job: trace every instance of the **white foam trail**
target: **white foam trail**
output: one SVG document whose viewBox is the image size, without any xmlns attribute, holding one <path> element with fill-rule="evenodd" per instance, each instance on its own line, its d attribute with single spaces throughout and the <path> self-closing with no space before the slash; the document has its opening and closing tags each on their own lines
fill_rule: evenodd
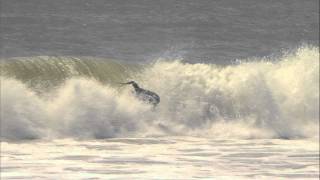
<svg viewBox="0 0 320 180">
<path fill-rule="evenodd" d="M 267 60 L 259 62 L 253 62 L 221 68 L 214 65 L 202 64 L 190 64 L 178 62 L 158 62 L 150 68 L 144 74 L 144 82 L 147 87 L 152 87 L 161 95 L 162 99 L 161 107 L 163 111 L 168 112 L 169 116 L 180 124 L 186 125 L 189 127 L 206 129 L 210 126 L 214 128 L 218 123 L 237 125 L 229 121 L 243 122 L 241 127 L 252 127 L 247 129 L 249 137 L 260 137 L 264 134 L 272 134 L 272 137 L 303 137 L 318 136 L 319 112 L 319 53 L 318 48 L 312 48 L 305 47 L 298 49 L 294 54 L 289 54 L 279 59 L 277 63 L 273 63 Z M 233 127 L 231 131 L 224 134 L 232 134 L 237 136 L 245 133 L 235 131 Z M 254 128 L 260 130 L 260 133 L 249 133 Z M 216 131 L 207 133 L 217 135 Z"/>
<path fill-rule="evenodd" d="M 44 99 L 36 95 L 22 83 L 14 79 L 2 78 L 2 101 L 1 108 L 2 114 L 1 137 L 5 139 L 19 139 L 49 137 L 102 138 L 115 137 L 125 137 L 159 135 L 188 135 L 241 138 L 275 138 L 318 137 L 319 113 L 319 57 L 318 48 L 310 48 L 306 47 L 300 49 L 295 53 L 284 56 L 276 64 L 266 61 L 246 63 L 227 67 L 219 67 L 207 64 L 189 64 L 178 61 L 170 62 L 160 61 L 147 68 L 142 73 L 137 75 L 137 80 L 141 86 L 156 92 L 161 96 L 161 102 L 156 111 L 134 98 L 130 92 L 130 87 L 125 87 L 120 91 L 108 86 L 103 85 L 92 79 L 71 78 L 52 95 L 50 99 Z"/>
</svg>

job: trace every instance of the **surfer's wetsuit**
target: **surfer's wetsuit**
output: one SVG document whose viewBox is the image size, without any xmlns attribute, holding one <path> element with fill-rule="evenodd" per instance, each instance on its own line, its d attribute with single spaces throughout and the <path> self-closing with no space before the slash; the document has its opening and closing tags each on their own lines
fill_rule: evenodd
<svg viewBox="0 0 320 180">
<path fill-rule="evenodd" d="M 132 85 L 134 88 L 136 95 L 138 98 L 139 99 L 143 101 L 153 105 L 154 106 L 156 106 L 160 101 L 160 97 L 155 93 L 151 91 L 140 88 L 136 82 L 132 81 L 131 81 L 127 83 L 123 83 L 126 84 L 132 84 Z"/>
</svg>

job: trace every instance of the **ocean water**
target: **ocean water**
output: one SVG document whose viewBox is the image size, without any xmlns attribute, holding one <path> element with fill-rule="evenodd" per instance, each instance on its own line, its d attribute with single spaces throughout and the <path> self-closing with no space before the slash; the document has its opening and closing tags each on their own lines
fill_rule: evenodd
<svg viewBox="0 0 320 180">
<path fill-rule="evenodd" d="M 118 1 L 106 0 L 96 0 L 92 1 L 80 0 L 30 0 L 26 1 L 14 0 L 1 0 L 1 46 L 0 56 L 5 57 L 29 57 L 46 55 L 51 56 L 84 56 L 103 57 L 134 62 L 149 62 L 158 58 L 182 58 L 188 62 L 199 63 L 229 64 L 236 59 L 244 59 L 256 56 L 260 57 L 280 54 L 284 51 L 299 48 L 303 43 L 319 47 L 319 0 L 290 0 L 270 0 L 266 1 L 244 0 L 226 0 L 222 1 L 208 0 L 197 1 L 191 0 L 122 0 Z"/>
<path fill-rule="evenodd" d="M 318 179 L 319 173 L 319 1 L 260 1 L 142 1 L 60 1 L 34 0 L 28 1 L 2 0 L 1 8 L 1 179 L 293 179 Z M 132 80 L 136 81 L 142 88 L 156 92 L 161 98 L 160 104 L 155 108 L 135 98 L 132 87 L 118 84 Z"/>
<path fill-rule="evenodd" d="M 247 140 L 184 137 L 137 138 L 117 138 L 113 139 L 76 141 L 71 139 L 12 143 L 2 143 L 2 156 L 1 179 L 7 179 L 231 179 L 317 179 L 319 175 L 319 154 L 317 150 L 319 146 L 318 141 L 310 140 L 253 139 Z"/>
<path fill-rule="evenodd" d="M 261 179 L 278 178 L 317 179 L 319 174 L 319 49 L 314 47 L 302 47 L 295 52 L 282 57 L 276 62 L 265 60 L 248 62 L 225 66 L 219 66 L 212 64 L 195 64 L 185 63 L 179 60 L 173 61 L 158 60 L 152 64 L 140 65 L 91 58 L 51 57 L 14 58 L 2 63 L 1 90 L 1 174 L 4 179 L 84 179 L 93 178 L 110 179 L 114 178 L 153 179 L 190 179 L 195 178 L 240 179 Z M 130 87 L 116 84 L 133 78 L 141 85 L 158 93 L 162 102 L 155 108 L 136 99 Z"/>
</svg>

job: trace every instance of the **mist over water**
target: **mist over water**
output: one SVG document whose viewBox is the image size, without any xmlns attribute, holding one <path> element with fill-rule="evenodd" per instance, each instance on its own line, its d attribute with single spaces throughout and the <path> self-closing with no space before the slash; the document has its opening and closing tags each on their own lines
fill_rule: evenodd
<svg viewBox="0 0 320 180">
<path fill-rule="evenodd" d="M 219 66 L 212 64 L 191 64 L 178 60 L 169 60 L 160 59 L 154 63 L 142 65 L 133 65 L 106 60 L 102 61 L 85 58 L 57 57 L 31 57 L 24 59 L 17 58 L 5 61 L 1 67 L 1 138 L 7 140 L 36 139 L 48 138 L 52 139 L 65 137 L 89 139 L 119 137 L 148 137 L 178 135 L 225 138 L 297 138 L 318 137 L 319 115 L 319 47 L 300 47 L 294 52 L 288 53 L 274 62 L 267 59 L 258 59 L 227 66 Z M 149 105 L 139 101 L 132 94 L 132 86 L 118 86 L 118 81 L 136 80 L 140 86 L 158 93 L 162 101 L 154 111 Z M 38 59 L 42 58 L 47 58 L 46 62 Z"/>
</svg>

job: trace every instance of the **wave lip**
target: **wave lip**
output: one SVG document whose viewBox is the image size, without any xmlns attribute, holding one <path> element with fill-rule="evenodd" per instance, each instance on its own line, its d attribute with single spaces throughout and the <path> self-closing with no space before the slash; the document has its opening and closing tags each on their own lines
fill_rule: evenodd
<svg viewBox="0 0 320 180">
<path fill-rule="evenodd" d="M 318 48 L 308 47 L 302 47 L 295 52 L 288 54 L 273 62 L 267 60 L 248 62 L 237 65 L 222 67 L 211 64 L 190 64 L 179 61 L 159 61 L 149 65 L 141 66 L 125 66 L 120 64 L 112 65 L 108 62 L 100 67 L 103 71 L 107 71 L 106 66 L 117 67 L 127 69 L 124 75 L 118 78 L 120 70 L 108 71 L 104 75 L 85 73 L 80 75 L 65 67 L 68 76 L 64 76 L 63 81 L 45 96 L 36 92 L 33 80 L 40 84 L 55 81 L 56 76 L 48 76 L 47 81 L 37 79 L 37 71 L 47 66 L 61 67 L 52 64 L 64 62 L 69 66 L 66 60 L 53 60 L 37 66 L 37 60 L 27 61 L 20 64 L 4 64 L 11 69 L 1 76 L 2 80 L 1 94 L 2 100 L 1 109 L 2 113 L 1 137 L 8 140 L 42 138 L 49 137 L 99 138 L 171 135 L 182 135 L 203 136 L 221 138 L 297 138 L 318 137 L 319 113 L 319 55 Z M 160 95 L 162 100 L 159 106 L 154 110 L 148 105 L 142 103 L 133 96 L 129 86 L 122 87 L 114 85 L 117 80 L 137 80 L 141 86 L 156 92 Z M 36 72 L 31 72 L 35 79 L 21 79 L 18 73 L 25 65 L 27 70 L 35 66 Z M 81 65 L 82 69 L 75 72 L 93 72 L 97 65 L 91 65 L 89 61 L 77 60 Z M 85 69 L 83 64 L 89 64 Z M 80 65 L 71 65 L 76 68 Z M 48 74 L 54 74 L 48 70 Z"/>
</svg>

